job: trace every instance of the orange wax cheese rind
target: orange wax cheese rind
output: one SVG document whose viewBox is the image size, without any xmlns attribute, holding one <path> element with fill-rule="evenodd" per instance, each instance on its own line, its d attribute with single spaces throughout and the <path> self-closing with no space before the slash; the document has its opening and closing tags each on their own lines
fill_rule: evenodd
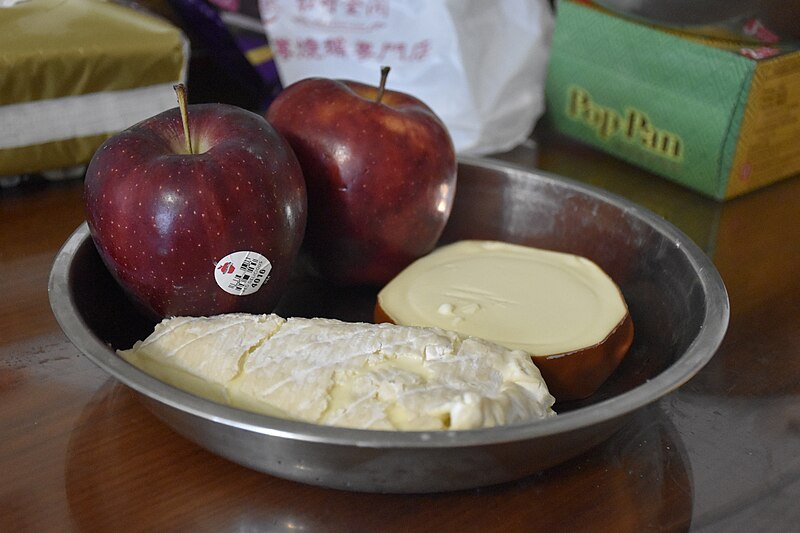
<svg viewBox="0 0 800 533">
<path fill-rule="evenodd" d="M 633 341 L 633 323 L 620 288 L 595 262 L 581 256 L 498 241 L 464 240 L 440 247 L 411 264 L 386 285 L 378 294 L 374 316 L 376 322 L 390 322 L 402 325 L 436 327 L 487 340 L 509 348 L 528 352 L 539 369 L 551 393 L 560 402 L 590 397 L 614 371 L 627 353 Z"/>
</svg>

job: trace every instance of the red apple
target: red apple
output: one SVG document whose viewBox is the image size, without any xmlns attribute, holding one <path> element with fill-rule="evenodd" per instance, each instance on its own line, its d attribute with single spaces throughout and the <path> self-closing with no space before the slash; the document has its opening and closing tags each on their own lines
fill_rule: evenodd
<svg viewBox="0 0 800 533">
<path fill-rule="evenodd" d="M 230 312 L 269 312 L 278 302 L 299 249 L 306 225 L 306 193 L 301 169 L 291 148 L 263 117 L 240 108 L 221 104 L 190 105 L 186 119 L 192 130 L 185 133 L 178 107 L 151 117 L 110 138 L 96 152 L 87 169 L 85 181 L 85 204 L 88 224 L 99 254 L 117 281 L 139 305 L 161 317 L 180 315 L 209 315 Z M 185 141 L 191 139 L 191 153 Z"/>
<path fill-rule="evenodd" d="M 430 108 L 414 96 L 384 89 L 386 68 L 380 88 L 352 81 L 315 78 L 301 80 L 283 90 L 267 110 L 267 119 L 288 141 L 296 153 L 302 167 L 308 191 L 309 215 L 305 246 L 321 274 L 339 285 L 384 284 L 414 260 L 433 249 L 450 214 L 456 183 L 456 159 L 453 144 L 445 126 Z"/>
</svg>

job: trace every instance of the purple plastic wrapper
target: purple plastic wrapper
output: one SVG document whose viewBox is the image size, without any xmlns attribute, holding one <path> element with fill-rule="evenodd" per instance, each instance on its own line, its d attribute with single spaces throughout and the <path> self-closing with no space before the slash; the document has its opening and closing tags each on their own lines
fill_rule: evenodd
<svg viewBox="0 0 800 533">
<path fill-rule="evenodd" d="M 169 4 L 181 20 L 183 28 L 192 43 L 192 62 L 189 73 L 189 98 L 191 103 L 213 101 L 234 104 L 259 113 L 263 112 L 280 90 L 280 83 L 267 38 L 261 26 L 256 2 L 218 1 L 213 4 L 205 0 L 169 0 Z"/>
</svg>

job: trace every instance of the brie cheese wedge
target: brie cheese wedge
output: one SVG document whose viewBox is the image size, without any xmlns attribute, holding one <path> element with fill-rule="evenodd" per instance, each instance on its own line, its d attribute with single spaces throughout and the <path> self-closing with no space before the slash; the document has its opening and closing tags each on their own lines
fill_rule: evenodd
<svg viewBox="0 0 800 533">
<path fill-rule="evenodd" d="M 146 340 L 138 341 L 131 349 L 118 352 L 120 356 L 153 376 L 186 391 L 245 410 L 326 425 L 375 430 L 461 430 L 525 422 L 552 416 L 554 399 L 527 352 L 505 348 L 490 342 L 439 329 L 380 324 L 352 323 L 329 319 L 282 318 L 276 315 L 230 314 L 204 318 L 180 317 L 163 320 Z"/>
</svg>

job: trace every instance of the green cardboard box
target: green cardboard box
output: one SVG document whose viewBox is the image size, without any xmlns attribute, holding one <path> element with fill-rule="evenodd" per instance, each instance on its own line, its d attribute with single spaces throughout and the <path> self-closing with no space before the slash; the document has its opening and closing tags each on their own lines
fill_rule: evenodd
<svg viewBox="0 0 800 533">
<path fill-rule="evenodd" d="M 731 198 L 800 172 L 800 52 L 797 47 L 785 44 L 768 46 L 692 36 L 626 19 L 583 1 L 563 0 L 557 4 L 557 13 L 546 86 L 547 111 L 557 130 L 718 200 Z"/>
</svg>

